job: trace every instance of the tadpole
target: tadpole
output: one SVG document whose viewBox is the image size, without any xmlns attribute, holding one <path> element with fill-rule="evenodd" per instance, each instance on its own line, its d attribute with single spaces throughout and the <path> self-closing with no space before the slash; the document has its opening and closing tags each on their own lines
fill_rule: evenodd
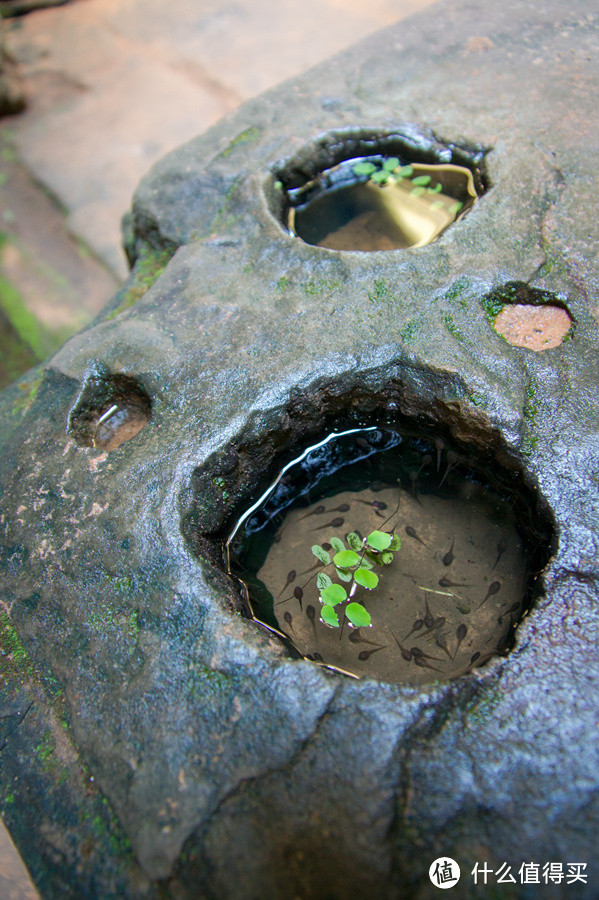
<svg viewBox="0 0 599 900">
<path fill-rule="evenodd" d="M 457 644 L 456 649 L 454 655 L 454 660 L 459 649 L 461 644 L 465 638 L 468 630 L 468 627 L 463 623 L 457 627 L 456 632 Z"/>
<path fill-rule="evenodd" d="M 320 505 L 313 510 L 314 511 L 309 512 L 304 515 L 300 517 L 299 521 L 311 516 L 316 515 L 321 515 L 326 511 L 326 507 L 324 505 Z"/>
<path fill-rule="evenodd" d="M 322 530 L 329 527 L 337 528 L 341 527 L 344 523 L 344 519 L 341 517 L 337 517 L 329 522 L 315 528 L 311 530 L 313 531 L 318 530 Z"/>
<path fill-rule="evenodd" d="M 410 632 L 404 637 L 404 641 L 413 634 L 413 633 L 422 629 L 424 625 L 424 620 L 418 617 L 415 621 Z"/>
<path fill-rule="evenodd" d="M 301 609 L 302 609 L 303 597 L 304 593 L 302 588 L 296 585 L 293 592 L 294 597 L 298 600 Z"/>
<path fill-rule="evenodd" d="M 489 598 L 494 595 L 498 593 L 501 587 L 501 582 L 497 581 L 493 581 L 489 587 L 487 593 L 485 597 L 477 609 L 480 609 Z"/>
<path fill-rule="evenodd" d="M 358 658 L 360 661 L 364 661 L 368 659 L 371 655 L 381 650 L 386 648 L 387 644 L 383 646 L 378 646 L 371 650 L 366 650 L 362 651 L 358 654 Z"/>
<path fill-rule="evenodd" d="M 420 537 L 412 526 L 405 526 L 405 533 L 417 541 L 424 546 L 428 546 L 428 544 Z"/>
<path fill-rule="evenodd" d="M 317 634 L 315 622 L 315 615 L 316 615 L 314 606 L 310 605 L 307 605 L 306 610 L 306 615 L 311 622 L 314 632 L 315 640 L 317 640 Z"/>
<path fill-rule="evenodd" d="M 443 564 L 447 567 L 451 565 L 455 558 L 453 553 L 455 541 L 455 536 L 452 540 L 451 545 L 449 549 L 442 559 Z"/>
<path fill-rule="evenodd" d="M 292 569 L 287 573 L 287 579 L 285 584 L 277 596 L 277 600 L 281 596 L 288 586 L 296 579 L 297 575 L 296 570 Z"/>
</svg>

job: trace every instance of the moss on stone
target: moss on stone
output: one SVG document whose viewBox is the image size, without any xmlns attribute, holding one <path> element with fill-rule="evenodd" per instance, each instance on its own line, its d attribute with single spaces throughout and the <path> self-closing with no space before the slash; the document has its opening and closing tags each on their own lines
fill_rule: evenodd
<svg viewBox="0 0 599 900">
<path fill-rule="evenodd" d="M 399 336 L 404 345 L 414 341 L 416 334 L 420 327 L 420 322 L 416 319 L 410 319 L 399 332 Z"/>
<path fill-rule="evenodd" d="M 466 337 L 459 329 L 450 313 L 446 312 L 442 316 L 443 323 L 451 335 L 457 340 L 463 343 L 466 343 Z"/>
<path fill-rule="evenodd" d="M 373 303 L 380 303 L 389 299 L 390 291 L 388 282 L 383 278 L 379 278 L 374 280 L 372 288 L 368 293 L 368 299 Z"/>
<path fill-rule="evenodd" d="M 240 146 L 247 145 L 254 142 L 259 138 L 262 131 L 258 126 L 250 126 L 250 127 L 239 133 L 220 154 L 222 157 L 226 158 L 232 154 L 234 150 Z"/>
<path fill-rule="evenodd" d="M 157 251 L 146 247 L 139 254 L 129 285 L 124 290 L 117 307 L 113 309 L 104 317 L 104 321 L 110 321 L 122 312 L 134 306 L 152 286 L 165 269 L 174 252 L 173 247 Z"/>
</svg>

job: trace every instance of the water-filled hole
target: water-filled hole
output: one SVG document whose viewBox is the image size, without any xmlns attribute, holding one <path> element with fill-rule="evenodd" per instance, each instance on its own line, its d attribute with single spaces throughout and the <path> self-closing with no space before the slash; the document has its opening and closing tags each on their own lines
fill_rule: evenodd
<svg viewBox="0 0 599 900">
<path fill-rule="evenodd" d="M 278 632 L 300 655 L 357 677 L 369 676 L 390 682 L 423 683 L 454 678 L 510 649 L 517 624 L 530 606 L 549 555 L 546 530 L 540 529 L 531 496 L 513 491 L 513 473 L 506 479 L 496 466 L 487 471 L 447 442 L 386 427 L 353 430 L 316 444 L 289 465 L 262 498 L 242 516 L 226 545 L 229 571 L 245 585 L 253 618 Z M 389 550 L 376 550 L 368 536 L 379 532 L 393 537 Z M 328 585 L 338 585 L 329 601 L 344 594 L 348 597 L 334 604 L 322 601 Z M 332 621 L 330 605 L 340 625 L 327 625 L 323 619 Z M 364 567 L 372 575 L 358 577 L 356 572 Z M 353 609 L 350 617 L 350 602 L 366 613 Z"/>
<path fill-rule="evenodd" d="M 122 374 L 93 373 L 87 378 L 78 400 L 69 416 L 68 431 L 81 446 L 92 447 L 108 451 L 113 450 L 136 435 L 151 420 L 151 400 L 144 388 L 135 378 Z"/>
<path fill-rule="evenodd" d="M 532 288 L 521 282 L 511 282 L 491 293 L 483 302 L 490 321 L 495 331 L 512 345 L 539 352 L 557 347 L 565 340 L 572 336 L 574 321 L 564 302 L 553 293 Z"/>
<path fill-rule="evenodd" d="M 276 173 L 277 184 L 282 195 L 279 205 L 280 218 L 289 231 L 309 244 L 340 250 L 375 251 L 419 247 L 431 242 L 457 219 L 467 212 L 485 188 L 480 166 L 483 152 L 466 152 L 432 142 L 408 140 L 397 135 L 369 135 L 319 146 L 313 161 L 293 161 Z"/>
</svg>

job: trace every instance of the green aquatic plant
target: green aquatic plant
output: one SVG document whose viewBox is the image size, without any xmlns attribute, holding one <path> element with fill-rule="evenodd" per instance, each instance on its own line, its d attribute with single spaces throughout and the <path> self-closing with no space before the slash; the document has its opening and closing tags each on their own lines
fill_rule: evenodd
<svg viewBox="0 0 599 900">
<path fill-rule="evenodd" d="M 327 545 L 334 552 L 334 556 L 322 545 L 312 545 L 312 552 L 323 565 L 323 569 L 317 574 L 317 584 L 321 606 L 321 622 L 332 627 L 340 627 L 344 616 L 353 627 L 369 627 L 371 623 L 371 615 L 362 603 L 356 601 L 354 598 L 360 586 L 369 591 L 375 590 L 379 583 L 379 576 L 372 570 L 376 567 L 392 564 L 394 553 L 401 548 L 400 538 L 392 533 L 374 530 L 364 539 L 356 531 L 346 535 L 347 545 L 340 537 L 332 537 Z M 332 574 L 328 575 L 324 568 L 329 568 Z M 340 621 L 339 612 L 343 615 Z"/>
<path fill-rule="evenodd" d="M 416 174 L 413 165 L 402 165 L 398 157 L 392 157 L 384 160 L 380 163 L 363 160 L 353 165 L 353 173 L 359 177 L 368 176 L 370 182 L 382 187 L 389 184 L 411 184 L 410 195 L 417 196 L 427 195 L 433 202 L 431 208 L 443 209 L 444 203 L 440 200 L 434 200 L 434 195 L 442 193 L 442 184 L 438 181 L 434 182 L 431 174 Z M 462 210 L 464 203 L 456 200 L 449 211 L 455 217 Z"/>
</svg>

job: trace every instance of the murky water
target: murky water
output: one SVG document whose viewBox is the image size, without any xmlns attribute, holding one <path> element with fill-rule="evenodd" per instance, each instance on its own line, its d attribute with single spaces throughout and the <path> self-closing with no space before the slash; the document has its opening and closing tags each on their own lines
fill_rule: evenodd
<svg viewBox="0 0 599 900">
<path fill-rule="evenodd" d="M 302 655 L 357 676 L 372 676 L 385 681 L 417 684 L 456 677 L 506 649 L 523 610 L 531 573 L 525 539 L 518 527 L 517 515 L 509 498 L 490 486 L 468 462 L 440 444 L 379 429 L 341 436 L 316 449 L 286 473 L 270 496 L 245 522 L 230 542 L 231 570 L 247 583 L 255 617 L 282 632 Z M 317 579 L 322 572 L 341 585 L 335 565 L 318 560 L 311 549 L 316 544 L 334 556 L 336 539 L 348 546 L 347 534 L 357 531 L 362 538 L 376 530 L 397 535 L 402 543 L 389 564 L 372 566 L 379 580 L 373 591 L 357 584 L 352 599 L 362 604 L 372 618 L 370 627 L 351 627 L 339 604 L 341 628 L 330 627 L 321 620 L 322 606 Z"/>
<path fill-rule="evenodd" d="M 291 231 L 308 243 L 333 249 L 370 251 L 399 249 L 422 246 L 432 241 L 475 202 L 476 196 L 472 175 L 468 169 L 450 164 L 429 165 L 425 164 L 401 165 L 398 158 L 370 157 L 349 160 L 323 172 L 317 179 L 289 193 L 288 225 Z M 360 166 L 373 169 L 370 173 L 360 174 Z"/>
</svg>

